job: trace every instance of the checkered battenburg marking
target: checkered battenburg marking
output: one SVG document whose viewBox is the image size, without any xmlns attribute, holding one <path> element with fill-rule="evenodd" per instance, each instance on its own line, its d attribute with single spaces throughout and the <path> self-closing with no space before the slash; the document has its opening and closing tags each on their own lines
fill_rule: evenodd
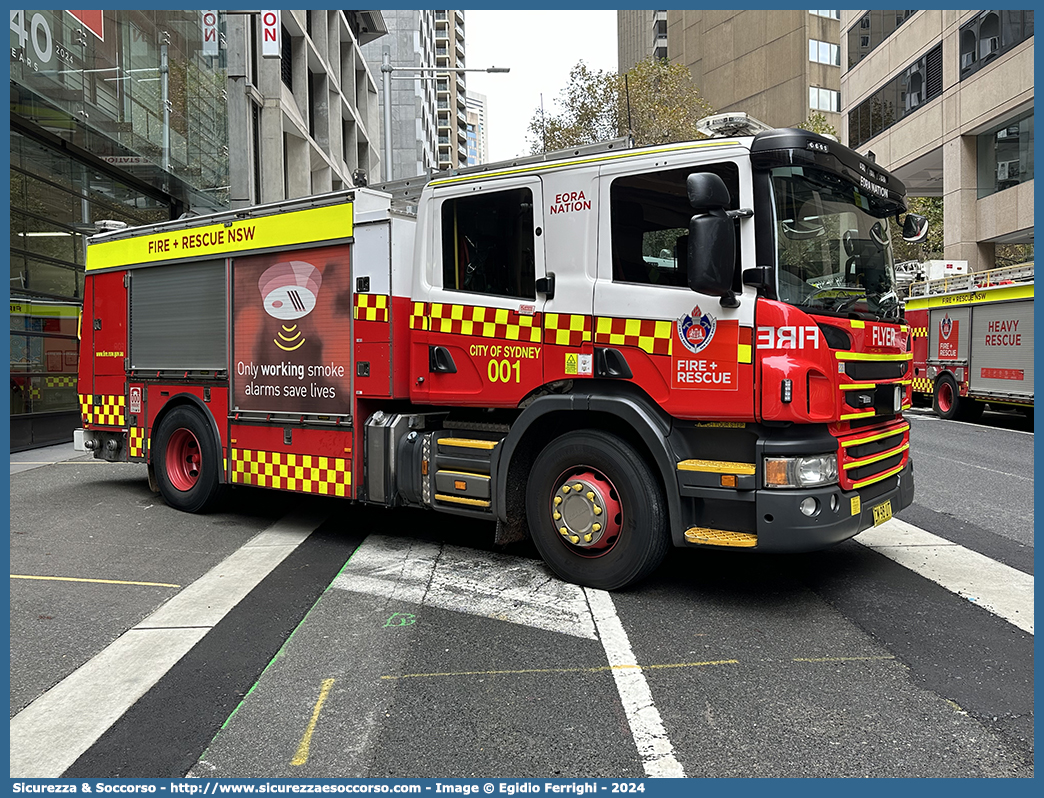
<svg viewBox="0 0 1044 798">
<path fill-rule="evenodd" d="M 92 424 L 96 426 L 114 426 L 121 427 L 125 425 L 125 406 L 126 400 L 124 396 L 108 395 L 99 396 L 102 401 L 100 405 L 93 404 L 94 396 L 89 394 L 79 394 L 81 413 L 84 424 Z"/>
<path fill-rule="evenodd" d="M 355 293 L 354 298 L 354 318 L 358 320 L 384 322 L 389 322 L 389 303 L 390 299 L 389 295 Z"/>
<path fill-rule="evenodd" d="M 344 497 L 348 496 L 351 483 L 351 465 L 349 459 L 320 456 L 237 449 L 232 449 L 232 483 L 282 489 L 299 492 Z"/>
<path fill-rule="evenodd" d="M 129 434 L 128 448 L 130 457 L 135 458 L 139 458 L 144 457 L 144 429 L 136 427 L 130 427 Z"/>
<path fill-rule="evenodd" d="M 548 344 L 576 347 L 592 340 L 592 325 L 590 316 L 573 314 L 544 313 L 543 318 L 543 326 L 544 330 L 543 343 Z"/>
<path fill-rule="evenodd" d="M 467 335 L 532 343 L 540 343 L 542 335 L 539 320 L 536 316 L 523 315 L 509 309 L 430 303 L 428 316 L 429 330 L 436 332 Z"/>
<path fill-rule="evenodd" d="M 596 344 L 607 344 L 613 346 L 632 346 L 640 348 L 650 354 L 665 355 L 672 355 L 672 342 L 676 326 L 674 321 L 642 319 L 627 319 L 599 317 L 596 321 L 594 340 Z"/>
</svg>

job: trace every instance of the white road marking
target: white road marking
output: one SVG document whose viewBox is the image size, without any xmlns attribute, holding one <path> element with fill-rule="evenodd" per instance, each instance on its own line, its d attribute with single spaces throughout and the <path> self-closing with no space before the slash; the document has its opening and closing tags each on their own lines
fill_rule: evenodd
<svg viewBox="0 0 1044 798">
<path fill-rule="evenodd" d="M 322 518 L 307 514 L 285 517 L 260 533 L 157 610 L 10 719 L 10 773 L 12 778 L 59 778 L 85 751 L 201 639 L 229 611 L 320 525 Z"/>
<path fill-rule="evenodd" d="M 987 423 L 982 423 L 959 421 L 955 419 L 946 420 L 938 416 L 931 409 L 917 409 L 912 411 L 909 409 L 904 412 L 904 416 L 933 421 L 946 421 L 950 424 L 957 424 L 969 426 L 982 430 L 988 430 L 992 432 L 1009 432 L 1026 435 L 1034 435 L 1033 431 L 1018 430 L 1005 427 L 994 426 Z"/>
<path fill-rule="evenodd" d="M 674 755 L 674 750 L 653 700 L 648 684 L 630 645 L 628 637 L 616 612 L 612 598 L 607 591 L 585 588 L 587 599 L 604 649 L 606 653 L 637 749 L 648 777 L 685 778 L 684 770 Z"/>
<path fill-rule="evenodd" d="M 917 456 L 918 459 L 926 456 L 930 458 L 941 460 L 958 465 L 978 469 L 1033 483 L 1034 478 L 999 470 L 988 468 L 974 464 L 956 460 L 951 457 L 945 457 L 918 451 Z"/>
<path fill-rule="evenodd" d="M 1034 580 L 1032 576 L 900 520 L 894 518 L 876 527 L 863 531 L 854 539 L 866 546 L 953 592 L 974 602 L 1030 634 L 1034 632 Z"/>
<path fill-rule="evenodd" d="M 555 579 L 541 562 L 461 547 L 447 546 L 376 535 L 369 535 L 331 586 L 335 588 L 387 598 L 391 602 L 404 602 L 481 616 L 592 640 L 598 639 L 582 588 Z"/>
<path fill-rule="evenodd" d="M 646 775 L 657 777 L 684 777 L 642 671 L 638 664 L 609 593 L 582 588 L 551 577 L 543 564 L 536 561 L 464 548 L 372 535 L 366 539 L 331 586 L 335 588 L 387 598 L 390 603 L 406 602 L 495 619 L 602 642 Z"/>
</svg>

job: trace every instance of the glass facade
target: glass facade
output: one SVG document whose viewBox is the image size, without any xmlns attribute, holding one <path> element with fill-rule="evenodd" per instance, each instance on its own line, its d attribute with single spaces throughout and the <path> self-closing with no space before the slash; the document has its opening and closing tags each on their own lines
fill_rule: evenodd
<svg viewBox="0 0 1044 798">
<path fill-rule="evenodd" d="M 187 211 L 205 213 L 229 207 L 228 130 L 224 51 L 217 45 L 219 27 L 210 27 L 206 52 L 202 11 L 10 11 L 11 124 L 10 200 L 11 442 L 12 450 L 69 440 L 80 419 L 76 381 L 79 313 L 83 295 L 84 237 L 97 231 L 96 222 L 109 219 L 136 225 L 171 219 Z"/>
<path fill-rule="evenodd" d="M 881 87 L 869 98 L 849 112 L 848 147 L 857 148 L 905 117 L 915 112 L 942 93 L 942 45 L 939 45 L 903 70 L 898 76 Z"/>
<path fill-rule="evenodd" d="M 915 10 L 870 10 L 848 31 L 848 69 L 858 63 L 886 39 L 913 14 Z"/>
<path fill-rule="evenodd" d="M 1034 119 L 1032 110 L 977 136 L 977 195 L 982 198 L 1034 179 Z"/>
<path fill-rule="evenodd" d="M 960 28 L 960 80 L 967 78 L 994 61 L 1011 49 L 1033 36 L 1033 11 L 988 10 L 980 12 L 978 16 Z"/>
</svg>

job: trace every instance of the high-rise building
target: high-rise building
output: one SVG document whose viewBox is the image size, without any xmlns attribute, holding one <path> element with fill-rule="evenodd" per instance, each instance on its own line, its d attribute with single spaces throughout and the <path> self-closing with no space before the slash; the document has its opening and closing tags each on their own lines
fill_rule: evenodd
<svg viewBox="0 0 1044 798">
<path fill-rule="evenodd" d="M 1034 60 L 1033 11 L 877 10 L 866 12 L 842 12 L 842 140 L 861 152 L 873 151 L 877 162 L 903 179 L 911 196 L 944 197 L 944 258 L 967 261 L 972 271 L 994 267 L 998 245 L 1023 245 L 1024 258 L 1032 259 L 1034 196 Z"/>
<path fill-rule="evenodd" d="M 639 62 L 652 58 L 665 59 L 669 57 L 667 42 L 667 10 L 617 10 L 618 30 L 618 70 L 621 74 L 628 71 Z"/>
<path fill-rule="evenodd" d="M 742 111 L 774 127 L 796 126 L 815 113 L 821 112 L 830 126 L 840 129 L 841 89 L 839 10 L 750 10 L 728 11 L 689 10 L 667 12 L 668 58 L 689 68 L 694 83 L 716 112 Z"/>
<path fill-rule="evenodd" d="M 465 69 L 464 11 L 448 10 L 383 11 L 388 31 L 387 36 L 362 48 L 374 74 L 379 73 L 384 51 L 388 49 L 393 70 L 391 84 L 391 173 L 382 179 L 399 179 L 456 167 L 467 162 L 466 80 L 463 72 L 437 72 L 434 68 Z M 385 117 L 382 96 L 380 102 L 382 126 Z"/>
<path fill-rule="evenodd" d="M 488 154 L 487 97 L 483 94 L 469 90 L 466 94 L 467 122 L 467 142 L 468 152 L 467 165 L 471 166 L 488 162 Z"/>
<path fill-rule="evenodd" d="M 378 84 L 360 49 L 387 33 L 380 11 L 281 10 L 276 54 L 270 58 L 263 55 L 262 22 L 257 13 L 223 12 L 228 55 L 229 139 L 235 143 L 228 153 L 232 208 L 337 190 L 355 185 L 359 180 L 378 181 L 380 168 Z"/>
</svg>

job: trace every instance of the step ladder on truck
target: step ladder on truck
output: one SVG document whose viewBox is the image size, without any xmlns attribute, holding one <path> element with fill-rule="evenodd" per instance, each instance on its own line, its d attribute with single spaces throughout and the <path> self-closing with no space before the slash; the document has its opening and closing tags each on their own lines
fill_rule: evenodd
<svg viewBox="0 0 1044 798">
<path fill-rule="evenodd" d="M 1029 263 L 914 283 L 905 304 L 905 316 L 913 335 L 913 393 L 926 403 L 930 401 L 935 413 L 943 418 L 973 421 L 979 419 L 987 403 L 995 409 L 1016 409 L 1028 414 L 1033 409 L 1033 328 L 1034 267 Z"/>
<path fill-rule="evenodd" d="M 552 570 L 567 581 L 605 589 L 621 588 L 651 573 L 671 547 L 771 552 L 816 550 L 845 540 L 910 505 L 914 491 L 906 410 L 911 400 L 909 337 L 896 293 L 888 219 L 906 211 L 903 183 L 839 142 L 804 130 L 712 130 L 705 140 L 639 148 L 613 142 L 386 184 L 102 234 L 89 239 L 79 381 L 84 446 L 103 460 L 145 462 L 152 483 L 171 507 L 205 512 L 227 486 L 257 486 L 489 520 L 497 544 L 530 537 Z M 903 237 L 920 241 L 927 222 L 908 213 Z"/>
</svg>

